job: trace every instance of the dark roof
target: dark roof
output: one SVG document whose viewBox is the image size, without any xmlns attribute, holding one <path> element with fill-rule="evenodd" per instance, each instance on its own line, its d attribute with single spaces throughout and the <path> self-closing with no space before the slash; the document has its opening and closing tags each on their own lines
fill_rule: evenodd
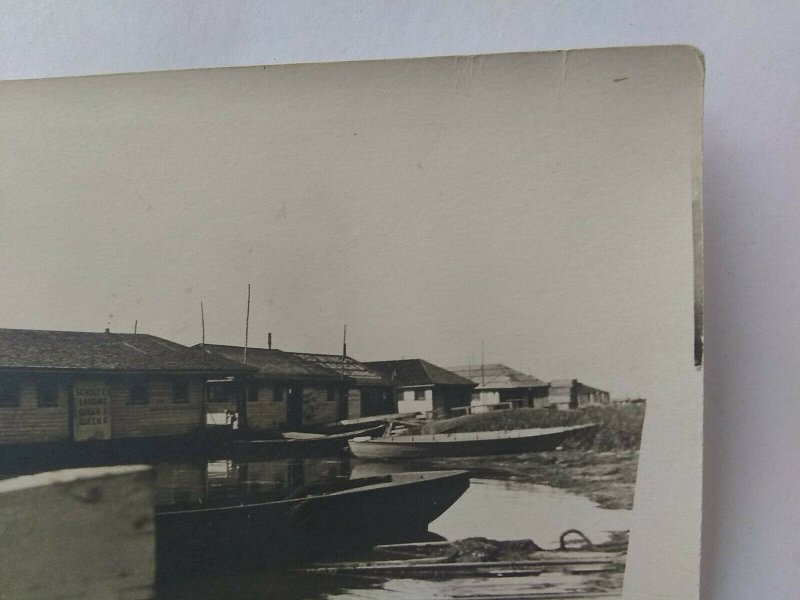
<svg viewBox="0 0 800 600">
<path fill-rule="evenodd" d="M 396 385 L 401 386 L 442 385 L 457 385 L 475 387 L 475 382 L 421 359 L 405 359 L 403 360 L 379 361 L 364 363 L 370 368 L 377 371 Z"/>
<path fill-rule="evenodd" d="M 247 365 L 258 368 L 258 375 L 265 378 L 330 382 L 341 381 L 341 375 L 326 368 L 305 360 L 288 352 L 275 349 L 255 348 L 247 348 Z M 240 346 L 205 344 L 206 352 L 224 357 L 241 363 L 244 359 L 244 348 Z"/>
<path fill-rule="evenodd" d="M 537 387 L 547 387 L 548 383 L 528 374 L 516 370 L 502 364 L 487 364 L 479 365 L 448 367 L 449 370 L 469 379 L 478 384 L 477 390 L 492 390 Z"/>
<path fill-rule="evenodd" d="M 12 329 L 0 329 L 0 369 L 13 370 L 21 369 L 52 370 L 151 372 L 186 372 L 234 375 L 253 371 L 240 364 L 220 357 L 205 356 L 197 350 L 152 335 Z"/>
<path fill-rule="evenodd" d="M 293 352 L 291 354 L 311 363 L 325 368 L 329 370 L 354 380 L 357 385 L 364 386 L 372 385 L 377 386 L 391 386 L 392 382 L 385 378 L 377 372 L 369 368 L 365 365 L 348 356 L 312 353 L 303 353 Z"/>
</svg>

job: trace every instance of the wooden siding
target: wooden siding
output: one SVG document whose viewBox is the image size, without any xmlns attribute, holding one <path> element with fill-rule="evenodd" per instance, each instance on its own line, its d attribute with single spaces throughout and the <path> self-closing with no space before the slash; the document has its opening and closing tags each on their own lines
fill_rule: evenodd
<svg viewBox="0 0 800 600">
<path fill-rule="evenodd" d="M 190 434 L 204 425 L 203 399 L 205 392 L 205 382 L 201 380 L 188 381 L 188 403 L 174 403 L 172 393 L 173 380 L 168 378 L 151 378 L 145 381 L 148 389 L 148 403 L 140 405 L 130 404 L 132 381 L 110 381 L 112 438 L 128 438 Z"/>
<path fill-rule="evenodd" d="M 302 389 L 302 421 L 303 425 L 311 425 L 329 423 L 334 422 L 338 420 L 338 402 L 334 399 L 328 401 L 328 390 L 324 387 L 307 386 Z"/>
<path fill-rule="evenodd" d="M 38 407 L 38 388 L 35 377 L 16 378 L 20 383 L 20 401 L 18 407 L 0 407 L 0 443 L 21 443 L 61 441 L 70 439 L 69 411 L 68 402 L 69 386 L 63 383 L 58 384 L 57 406 L 49 407 Z"/>
<path fill-rule="evenodd" d="M 259 384 L 257 391 L 257 400 L 253 401 L 247 402 L 247 419 L 249 428 L 259 430 L 275 430 L 285 427 L 287 420 L 287 414 L 285 392 L 285 388 L 280 388 L 283 390 L 282 397 L 277 400 L 275 396 L 275 386 L 271 384 Z"/>
</svg>

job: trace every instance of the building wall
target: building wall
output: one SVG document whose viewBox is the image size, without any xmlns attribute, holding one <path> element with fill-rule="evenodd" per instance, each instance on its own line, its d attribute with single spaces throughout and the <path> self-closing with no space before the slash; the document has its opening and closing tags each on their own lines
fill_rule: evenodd
<svg viewBox="0 0 800 600">
<path fill-rule="evenodd" d="M 434 408 L 433 389 L 427 389 L 421 390 L 417 389 L 401 389 L 397 391 L 398 403 L 398 412 L 402 413 L 423 412 L 421 413 L 432 411 Z"/>
<path fill-rule="evenodd" d="M 283 428 L 287 424 L 286 394 L 285 387 L 276 388 L 274 384 L 262 383 L 257 385 L 257 400 L 247 402 L 247 419 L 249 428 L 260 430 L 275 430 Z"/>
<path fill-rule="evenodd" d="M 65 440 L 69 440 L 70 433 L 68 399 L 69 382 L 62 382 L 58 383 L 57 405 L 52 407 L 38 407 L 38 392 L 35 378 L 26 377 L 19 380 L 20 384 L 20 401 L 18 407 L 0 407 L 0 443 L 14 443 L 47 442 Z"/>
<path fill-rule="evenodd" d="M 164 377 L 152 377 L 139 380 L 148 386 L 148 403 L 135 405 L 130 403 L 133 380 L 98 376 L 60 378 L 53 380 L 52 376 L 31 376 L 16 377 L 20 384 L 19 407 L 0 407 L 0 443 L 19 443 L 69 441 L 78 433 L 81 426 L 70 422 L 70 395 L 78 388 L 103 388 L 108 392 L 104 418 L 110 421 L 104 434 L 97 437 L 128 438 L 188 434 L 203 424 L 203 411 L 202 407 L 205 382 L 199 379 L 187 381 L 187 403 L 175 403 L 173 399 L 173 384 L 175 379 Z M 39 406 L 38 381 L 55 381 L 57 387 L 56 406 Z M 75 420 L 81 420 L 81 407 L 75 406 Z"/>
<path fill-rule="evenodd" d="M 312 425 L 330 423 L 337 421 L 339 415 L 337 398 L 337 394 L 332 394 L 329 399 L 328 388 L 320 386 L 304 386 L 302 390 L 302 421 L 303 425 Z"/>
<path fill-rule="evenodd" d="M 573 395 L 574 389 L 574 381 L 555 381 L 551 382 L 548 400 L 549 405 L 561 410 L 566 410 L 576 407 L 576 400 Z"/>
<path fill-rule="evenodd" d="M 150 378 L 145 380 L 148 388 L 148 404 L 135 405 L 130 403 L 133 382 L 125 380 L 109 381 L 109 390 L 111 401 L 111 430 L 113 438 L 159 436 L 189 434 L 204 425 L 203 399 L 205 391 L 205 382 L 201 380 L 192 380 L 188 382 L 188 403 L 174 403 L 172 385 L 174 380 L 167 378 Z"/>
</svg>

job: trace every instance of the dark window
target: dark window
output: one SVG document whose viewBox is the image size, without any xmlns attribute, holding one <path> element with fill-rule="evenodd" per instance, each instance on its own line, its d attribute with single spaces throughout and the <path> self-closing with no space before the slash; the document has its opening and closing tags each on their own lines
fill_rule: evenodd
<svg viewBox="0 0 800 600">
<path fill-rule="evenodd" d="M 0 380 L 0 407 L 11 408 L 20 406 L 20 385 L 18 381 Z"/>
<path fill-rule="evenodd" d="M 425 390 L 415 390 L 414 395 L 415 393 L 415 401 L 424 401 L 425 399 Z"/>
<path fill-rule="evenodd" d="M 53 407 L 58 406 L 58 397 L 59 387 L 56 381 L 41 381 L 37 383 L 38 401 L 38 407 Z"/>
<path fill-rule="evenodd" d="M 279 385 L 275 385 L 273 391 L 273 401 L 278 402 L 282 402 L 284 397 L 284 388 Z"/>
<path fill-rule="evenodd" d="M 129 404 L 136 405 L 144 405 L 149 403 L 149 392 L 147 383 L 143 382 L 137 382 L 132 385 Z"/>
<path fill-rule="evenodd" d="M 172 391 L 173 403 L 189 403 L 189 387 L 188 382 L 184 381 L 175 381 L 172 385 Z"/>
<path fill-rule="evenodd" d="M 327 389 L 327 395 L 326 397 L 327 401 L 331 402 L 336 400 L 336 388 L 333 386 L 329 386 Z"/>
</svg>

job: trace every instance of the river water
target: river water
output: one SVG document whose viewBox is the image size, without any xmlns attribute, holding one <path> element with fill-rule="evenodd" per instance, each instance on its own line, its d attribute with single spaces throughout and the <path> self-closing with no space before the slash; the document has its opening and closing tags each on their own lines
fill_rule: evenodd
<svg viewBox="0 0 800 600">
<path fill-rule="evenodd" d="M 158 600 L 198 600 L 333 599 L 350 600 L 367 598 L 381 600 L 452 598 L 475 600 L 486 598 L 596 598 L 599 591 L 609 597 L 619 596 L 621 580 L 618 574 L 567 575 L 555 573 L 509 578 L 464 578 L 448 580 L 349 578 L 264 569 L 248 573 L 204 572 L 185 580 L 162 583 L 157 594 Z M 429 531 L 450 541 L 477 536 L 498 540 L 531 539 L 544 548 L 557 547 L 559 535 L 567 529 L 579 528 L 595 543 L 607 540 L 610 532 L 628 530 L 630 512 L 625 510 L 604 510 L 584 497 L 546 486 L 494 479 L 472 479 L 470 488 L 450 509 L 430 525 Z M 220 461 L 205 464 L 165 463 L 158 465 L 157 501 L 162 504 L 224 498 L 241 499 L 251 494 L 274 493 L 277 498 L 302 484 L 317 483 L 344 477 L 361 477 L 405 470 L 419 470 L 415 465 L 367 463 L 345 458 L 270 460 L 242 464 Z"/>
</svg>

